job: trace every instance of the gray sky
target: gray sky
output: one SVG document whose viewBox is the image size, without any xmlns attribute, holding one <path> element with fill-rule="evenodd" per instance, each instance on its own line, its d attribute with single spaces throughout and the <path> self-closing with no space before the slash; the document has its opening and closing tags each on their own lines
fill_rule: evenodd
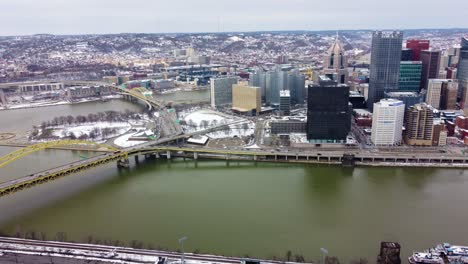
<svg viewBox="0 0 468 264">
<path fill-rule="evenodd" d="M 67 0 L 0 0 L 0 35 L 20 35 L 42 33 L 63 34 L 110 33 L 135 32 L 149 33 L 170 32 L 197 32 L 279 30 L 386 29 L 431 28 L 463 27 L 468 29 L 468 0 L 452 0 L 444 2 L 432 0 L 266 0 Z"/>
</svg>

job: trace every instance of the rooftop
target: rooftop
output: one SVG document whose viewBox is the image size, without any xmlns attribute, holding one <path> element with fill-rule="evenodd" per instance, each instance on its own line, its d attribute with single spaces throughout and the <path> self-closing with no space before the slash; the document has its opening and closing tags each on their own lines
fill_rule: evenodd
<svg viewBox="0 0 468 264">
<path fill-rule="evenodd" d="M 386 98 L 388 99 L 383 99 L 379 102 L 378 102 L 374 104 L 378 105 L 385 107 L 388 107 L 404 105 L 404 103 L 402 101 L 391 98 Z"/>
<path fill-rule="evenodd" d="M 289 97 L 290 95 L 290 91 L 288 90 L 284 90 L 280 91 L 280 96 L 283 97 Z"/>
<path fill-rule="evenodd" d="M 386 92 L 386 95 L 392 97 L 418 97 L 421 95 L 417 92 Z"/>
</svg>

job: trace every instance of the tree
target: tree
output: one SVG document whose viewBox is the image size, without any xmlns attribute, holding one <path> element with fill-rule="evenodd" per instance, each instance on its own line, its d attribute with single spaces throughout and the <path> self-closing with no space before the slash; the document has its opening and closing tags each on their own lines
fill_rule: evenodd
<svg viewBox="0 0 468 264">
<path fill-rule="evenodd" d="M 286 259 L 288 262 L 291 261 L 292 254 L 291 250 L 288 250 L 286 254 Z"/>
<path fill-rule="evenodd" d="M 71 140 L 76 140 L 77 139 L 76 135 L 72 132 L 70 132 L 69 136 Z"/>
<path fill-rule="evenodd" d="M 202 126 L 205 130 L 209 125 L 209 122 L 206 120 L 202 120 L 201 123 L 201 128 Z"/>
</svg>

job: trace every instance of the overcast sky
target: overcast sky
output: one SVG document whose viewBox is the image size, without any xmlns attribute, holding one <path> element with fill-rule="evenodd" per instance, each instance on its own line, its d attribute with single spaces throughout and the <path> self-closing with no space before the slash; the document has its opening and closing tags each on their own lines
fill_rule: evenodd
<svg viewBox="0 0 468 264">
<path fill-rule="evenodd" d="M 111 33 L 134 32 L 149 33 L 172 32 L 207 32 L 230 31 L 287 30 L 385 29 L 436 28 L 444 28 L 451 27 L 468 28 L 468 0 L 452 0 L 448 1 L 430 0 L 163 0 L 0 0 L 0 35 L 20 35 L 42 33 L 63 34 Z"/>
</svg>

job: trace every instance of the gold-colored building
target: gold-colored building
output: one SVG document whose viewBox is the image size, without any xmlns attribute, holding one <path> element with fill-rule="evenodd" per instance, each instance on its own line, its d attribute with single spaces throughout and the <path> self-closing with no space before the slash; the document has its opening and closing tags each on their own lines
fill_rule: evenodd
<svg viewBox="0 0 468 264">
<path fill-rule="evenodd" d="M 232 87 L 232 99 L 233 97 L 232 105 L 232 109 L 235 111 L 247 114 L 257 115 L 261 110 L 261 88 L 259 87 L 249 86 L 245 84 L 234 84 Z"/>
</svg>

